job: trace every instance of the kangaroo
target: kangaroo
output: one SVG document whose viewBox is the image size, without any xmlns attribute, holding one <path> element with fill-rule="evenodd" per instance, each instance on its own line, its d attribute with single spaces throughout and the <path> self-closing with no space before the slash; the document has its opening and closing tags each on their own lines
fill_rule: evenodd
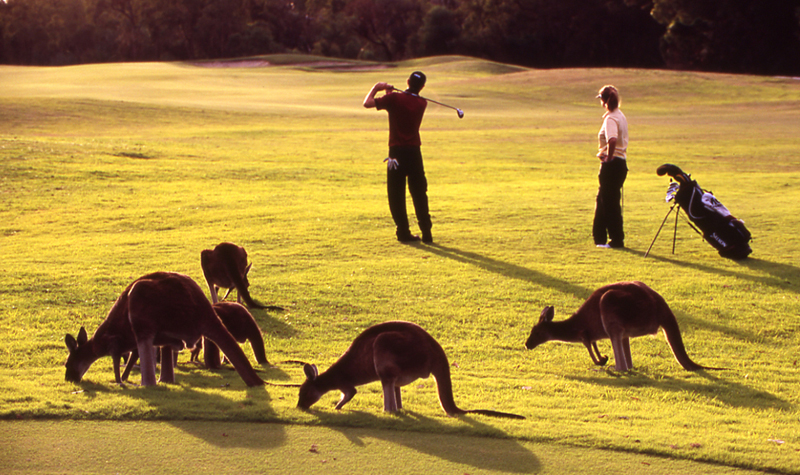
<svg viewBox="0 0 800 475">
<path fill-rule="evenodd" d="M 668 343 L 678 363 L 685 369 L 691 371 L 706 369 L 722 369 L 702 366 L 692 361 L 687 355 L 676 319 L 663 297 L 642 282 L 620 282 L 604 286 L 596 290 L 592 294 L 573 315 L 564 321 L 553 322 L 554 308 L 550 306 L 544 307 L 538 323 L 533 327 L 525 345 L 530 350 L 547 341 L 556 340 L 570 342 L 582 342 L 586 347 L 595 365 L 604 366 L 609 358 L 600 354 L 596 341 L 607 338 L 611 339 L 616 371 L 627 371 L 633 368 L 630 350 L 629 338 L 658 333 L 659 326 L 663 329 Z"/>
<path fill-rule="evenodd" d="M 519 415 L 487 410 L 464 410 L 457 407 L 454 401 L 448 360 L 444 351 L 437 341 L 418 325 L 402 321 L 390 321 L 372 326 L 357 336 L 345 353 L 326 371 L 320 374 L 315 365 L 304 364 L 304 372 L 307 378 L 301 386 L 297 406 L 302 409 L 308 409 L 326 393 L 335 389 L 341 390 L 342 396 L 335 408 L 339 410 L 356 395 L 356 386 L 380 380 L 383 386 L 384 412 L 395 412 L 402 408 L 400 388 L 420 378 L 426 378 L 433 374 L 436 380 L 440 404 L 448 416 L 470 413 L 519 419 L 526 419 Z"/>
<path fill-rule="evenodd" d="M 173 358 L 172 351 L 184 348 L 187 344 L 193 346 L 203 335 L 215 341 L 230 358 L 236 370 L 248 386 L 264 385 L 263 381 L 255 372 L 241 349 L 220 320 L 198 285 L 188 276 L 172 273 L 158 272 L 143 276 L 130 284 L 115 302 L 105 320 L 98 328 L 92 338 L 88 340 L 85 328 L 80 329 L 77 339 L 68 334 L 64 339 L 70 354 L 66 363 L 66 381 L 79 382 L 94 361 L 110 354 L 114 360 L 116 381 L 121 382 L 119 371 L 119 360 L 124 353 L 138 354 L 141 359 L 142 384 L 146 386 L 156 385 L 155 347 L 162 346 L 162 367 L 160 382 L 174 383 Z"/>
<path fill-rule="evenodd" d="M 231 302 L 220 302 L 213 304 L 214 310 L 233 337 L 237 342 L 242 343 L 249 341 L 257 361 L 260 365 L 269 365 L 266 355 L 264 342 L 261 330 L 253 317 L 245 307 L 237 303 Z M 218 368 L 220 364 L 220 351 L 218 346 L 211 340 L 203 338 L 203 346 L 198 345 L 192 350 L 191 360 L 196 361 L 201 349 L 203 349 L 206 368 Z"/>
<path fill-rule="evenodd" d="M 213 303 L 219 302 L 218 292 L 220 288 L 229 289 L 224 299 L 234 287 L 237 291 L 237 300 L 240 304 L 243 300 L 247 307 L 274 310 L 283 310 L 283 308 L 275 306 L 266 306 L 256 303 L 252 298 L 249 292 L 249 283 L 247 276 L 252 265 L 247 263 L 247 254 L 244 248 L 228 242 L 224 242 L 216 246 L 213 250 L 208 249 L 201 251 L 201 266 L 208 285 Z"/>
<path fill-rule="evenodd" d="M 237 303 L 231 302 L 221 302 L 211 305 L 217 315 L 237 342 L 243 343 L 249 340 L 258 364 L 269 365 L 266 355 L 264 343 L 261 331 L 254 319 L 245 307 Z M 190 362 L 198 362 L 199 352 L 204 350 L 205 366 L 210 369 L 218 369 L 221 365 L 220 351 L 218 346 L 208 338 L 202 337 L 190 351 Z M 130 372 L 138 359 L 138 352 L 134 349 L 131 353 L 120 381 L 118 377 L 117 383 L 126 382 Z"/>
</svg>

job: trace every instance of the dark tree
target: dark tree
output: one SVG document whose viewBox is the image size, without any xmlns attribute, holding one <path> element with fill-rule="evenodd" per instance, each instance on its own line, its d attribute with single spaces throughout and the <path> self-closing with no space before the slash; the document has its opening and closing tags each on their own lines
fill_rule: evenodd
<svg viewBox="0 0 800 475">
<path fill-rule="evenodd" d="M 0 0 L 0 62 L 22 64 L 67 64 L 98 61 L 189 60 L 255 55 L 288 51 L 343 57 L 394 61 L 428 55 L 461 54 L 534 67 L 606 66 L 618 67 L 657 67 L 769 74 L 800 75 L 800 0 L 166 0 Z"/>
<path fill-rule="evenodd" d="M 652 16 L 668 28 L 662 40 L 661 49 L 666 62 L 671 67 L 681 69 L 693 69 L 771 74 L 800 74 L 800 0 L 652 0 Z"/>
<path fill-rule="evenodd" d="M 351 0 L 346 8 L 352 30 L 369 45 L 376 49 L 377 58 L 392 61 L 406 58 L 406 50 L 409 41 L 419 28 L 422 20 L 423 12 L 422 5 L 416 0 Z"/>
</svg>

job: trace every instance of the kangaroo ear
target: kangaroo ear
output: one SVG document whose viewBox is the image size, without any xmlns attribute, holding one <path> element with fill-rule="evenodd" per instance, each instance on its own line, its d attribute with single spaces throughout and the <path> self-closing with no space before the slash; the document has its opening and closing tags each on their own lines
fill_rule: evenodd
<svg viewBox="0 0 800 475">
<path fill-rule="evenodd" d="M 74 352 L 77 348 L 78 344 L 73 336 L 69 334 L 66 334 L 65 338 L 65 342 L 66 346 L 70 353 Z"/>
<path fill-rule="evenodd" d="M 547 322 L 551 322 L 553 320 L 554 316 L 554 307 L 552 306 L 546 306 L 542 311 L 540 316 L 539 323 Z"/>
<path fill-rule="evenodd" d="M 245 270 L 244 275 L 247 276 L 252 266 L 252 262 L 248 264 Z"/>
<path fill-rule="evenodd" d="M 312 381 L 316 379 L 318 375 L 318 370 L 315 364 L 305 364 L 303 369 L 307 379 Z"/>
<path fill-rule="evenodd" d="M 77 342 L 79 346 L 85 344 L 88 340 L 88 336 L 86 331 L 84 327 L 81 327 L 78 334 L 77 341 Z"/>
</svg>

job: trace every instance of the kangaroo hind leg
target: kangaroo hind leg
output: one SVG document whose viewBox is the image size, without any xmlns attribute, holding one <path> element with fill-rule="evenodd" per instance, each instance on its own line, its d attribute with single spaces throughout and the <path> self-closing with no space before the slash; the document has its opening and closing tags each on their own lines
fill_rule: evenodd
<svg viewBox="0 0 800 475">
<path fill-rule="evenodd" d="M 149 340 L 139 341 L 137 346 L 140 360 L 141 384 L 144 386 L 156 386 L 156 349 L 153 345 L 152 339 Z"/>
<path fill-rule="evenodd" d="M 611 341 L 614 354 L 615 362 L 615 369 L 618 371 L 628 371 L 630 368 L 626 356 L 625 347 L 625 343 L 627 339 L 620 335 L 611 335 Z"/>
<path fill-rule="evenodd" d="M 628 370 L 633 369 L 632 359 L 630 347 L 630 339 L 626 336 L 622 341 L 622 347 L 625 358 L 626 363 Z"/>
<path fill-rule="evenodd" d="M 384 412 L 397 412 L 401 405 L 399 396 L 400 388 L 396 386 L 394 379 L 390 380 L 382 380 L 384 403 Z"/>
<path fill-rule="evenodd" d="M 603 328 L 611 341 L 615 360 L 615 370 L 620 371 L 629 371 L 632 367 L 627 329 L 632 325 L 631 317 L 634 315 L 632 305 L 634 298 L 627 292 L 619 290 L 609 290 L 601 297 L 599 310 Z"/>
<path fill-rule="evenodd" d="M 159 379 L 159 383 L 173 384 L 175 383 L 174 372 L 174 358 L 175 356 L 172 348 L 169 345 L 161 347 L 161 371 Z"/>
<path fill-rule="evenodd" d="M 396 406 L 398 410 L 402 410 L 402 404 L 401 389 L 399 386 L 395 386 L 395 396 Z"/>
</svg>

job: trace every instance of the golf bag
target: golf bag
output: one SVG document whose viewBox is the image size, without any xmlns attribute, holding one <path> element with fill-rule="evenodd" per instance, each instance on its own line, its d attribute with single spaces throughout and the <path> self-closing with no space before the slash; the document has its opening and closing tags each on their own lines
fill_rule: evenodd
<svg viewBox="0 0 800 475">
<path fill-rule="evenodd" d="M 709 244 L 717 250 L 720 256 L 736 260 L 745 259 L 752 251 L 749 245 L 751 234 L 745 226 L 743 221 L 736 218 L 716 199 L 712 193 L 704 190 L 693 180 L 677 166 L 670 164 L 665 164 L 657 168 L 657 174 L 661 176 L 668 175 L 676 181 L 671 183 L 667 193 L 667 201 L 675 200 L 691 221 L 698 228 L 695 228 Z"/>
</svg>

